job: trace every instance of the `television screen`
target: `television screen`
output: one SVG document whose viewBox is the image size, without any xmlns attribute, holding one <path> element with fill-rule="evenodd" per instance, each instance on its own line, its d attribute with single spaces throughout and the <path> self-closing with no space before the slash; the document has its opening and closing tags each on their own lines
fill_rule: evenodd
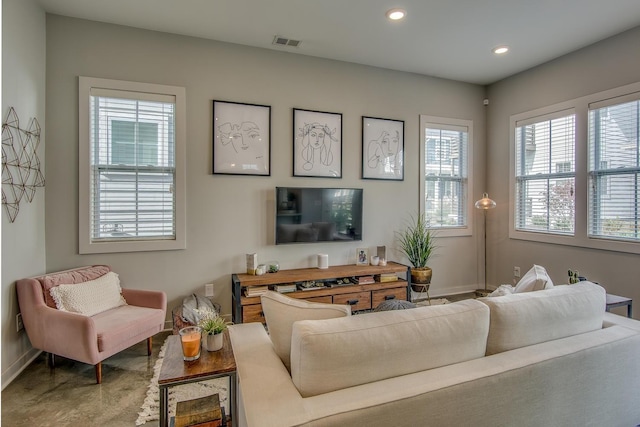
<svg viewBox="0 0 640 427">
<path fill-rule="evenodd" d="M 326 242 L 357 241 L 362 240 L 362 211 L 363 189 L 335 188 L 310 188 L 276 187 L 276 215 L 275 244 Z"/>
</svg>

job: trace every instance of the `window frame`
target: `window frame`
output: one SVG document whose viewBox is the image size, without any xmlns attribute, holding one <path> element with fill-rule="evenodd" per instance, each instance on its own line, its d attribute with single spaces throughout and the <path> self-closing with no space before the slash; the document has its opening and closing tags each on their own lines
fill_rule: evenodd
<svg viewBox="0 0 640 427">
<path fill-rule="evenodd" d="M 466 178 L 463 188 L 466 198 L 461 207 L 466 210 L 466 224 L 461 226 L 443 227 L 433 227 L 437 232 L 439 237 L 449 237 L 468 236 L 472 235 L 473 231 L 473 199 L 473 148 L 474 144 L 473 121 L 471 120 L 440 117 L 425 115 L 420 115 L 419 121 L 420 125 L 419 138 L 419 154 L 420 162 L 419 173 L 420 177 L 419 182 L 419 210 L 421 215 L 425 214 L 425 199 L 426 183 L 425 179 L 426 175 L 425 168 L 426 156 L 427 156 L 424 137 L 426 128 L 446 129 L 457 128 L 467 128 L 466 165 Z"/>
<path fill-rule="evenodd" d="M 543 148 L 548 148 L 549 156 L 548 160 L 549 170 L 545 173 L 539 173 L 523 174 L 517 177 L 518 162 L 522 162 L 526 163 L 525 154 L 520 154 L 519 159 L 514 154 L 514 173 L 513 171 L 514 184 L 513 213 L 514 227 L 517 232 L 523 232 L 553 235 L 572 236 L 575 234 L 575 188 L 574 189 L 574 206 L 573 231 L 561 231 L 551 229 L 547 223 L 547 229 L 541 229 L 529 228 L 517 222 L 518 214 L 518 197 L 523 199 L 519 201 L 528 205 L 522 209 L 525 213 L 532 209 L 533 201 L 531 197 L 526 197 L 522 194 L 518 195 L 516 188 L 520 185 L 528 182 L 547 181 L 548 186 L 552 180 L 557 183 L 565 179 L 573 179 L 575 187 L 576 175 L 575 171 L 558 171 L 558 165 L 566 162 L 554 162 L 551 156 L 552 150 L 552 143 Z M 519 128 L 531 125 L 549 122 L 555 120 L 573 116 L 574 136 L 573 145 L 574 159 L 571 160 L 575 162 L 575 152 L 577 143 L 576 130 L 576 114 L 573 108 L 557 110 L 524 118 L 520 120 L 516 120 L 512 131 L 513 140 L 512 144 L 515 153 L 518 153 L 519 147 L 516 146 L 517 142 L 517 133 Z M 547 219 L 549 216 L 549 211 L 552 209 L 547 205 Z M 524 148 L 521 152 L 527 151 Z M 565 163 L 571 164 L 571 161 Z M 526 196 L 532 196 L 528 193 Z M 548 205 L 551 203 L 547 201 Z"/>
<path fill-rule="evenodd" d="M 593 149 L 592 144 L 592 136 L 589 132 L 588 146 L 589 154 L 587 172 L 587 177 L 589 185 L 588 204 L 588 227 L 587 232 L 590 238 L 595 239 L 602 239 L 610 241 L 640 243 L 640 238 L 625 239 L 625 238 L 602 234 L 593 233 L 595 211 L 601 211 L 602 205 L 594 206 L 593 202 L 595 198 L 611 201 L 611 182 L 613 178 L 617 178 L 629 175 L 635 176 L 636 186 L 640 175 L 640 166 L 631 167 L 613 168 L 609 166 L 609 160 L 603 160 L 599 158 L 597 153 L 601 153 L 603 148 Z M 599 110 L 602 108 L 617 106 L 631 102 L 640 103 L 640 92 L 633 92 L 621 96 L 613 97 L 603 100 L 594 102 L 589 104 L 588 114 L 591 118 L 591 112 Z M 599 176 L 601 180 L 601 186 L 605 189 L 600 193 L 594 192 L 591 187 Z M 636 214 L 636 223 L 640 218 L 638 212 L 640 205 L 640 201 L 636 200 L 635 208 Z M 591 168 L 594 163 L 600 164 L 597 168 Z M 592 153 L 595 154 L 595 159 L 591 158 Z M 591 123 L 589 123 L 589 131 L 591 131 Z M 607 148 L 611 149 L 613 147 L 609 146 Z M 639 142 L 640 141 L 636 141 L 636 146 Z M 636 122 L 636 126 L 640 125 Z"/>
<path fill-rule="evenodd" d="M 616 97 L 622 97 L 640 91 L 640 82 L 623 86 L 588 95 L 567 101 L 510 116 L 509 139 L 509 238 L 513 239 L 612 251 L 629 253 L 640 254 L 640 244 L 636 242 L 614 240 L 588 236 L 588 178 L 589 124 L 588 119 L 589 105 Z M 515 135 L 516 123 L 558 111 L 573 109 L 575 113 L 575 179 L 574 200 L 575 212 L 574 235 L 560 235 L 516 230 L 515 218 L 516 154 Z"/>
<path fill-rule="evenodd" d="M 79 254 L 107 253 L 170 250 L 186 249 L 186 91 L 183 87 L 105 79 L 79 76 L 79 242 Z M 147 96 L 155 94 L 164 96 L 168 95 L 175 97 L 175 181 L 174 185 L 175 197 L 175 238 L 168 239 L 158 238 L 127 240 L 110 239 L 106 241 L 92 241 L 91 234 L 91 181 L 90 98 L 92 89 L 100 89 L 129 92 L 129 94 L 141 93 Z"/>
</svg>

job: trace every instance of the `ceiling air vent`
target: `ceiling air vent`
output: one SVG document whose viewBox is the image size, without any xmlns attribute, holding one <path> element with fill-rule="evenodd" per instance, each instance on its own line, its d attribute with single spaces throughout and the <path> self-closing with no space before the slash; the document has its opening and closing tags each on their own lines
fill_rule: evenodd
<svg viewBox="0 0 640 427">
<path fill-rule="evenodd" d="M 300 46 L 301 42 L 302 41 L 291 39 L 276 35 L 273 40 L 272 44 L 281 46 L 298 47 Z"/>
</svg>

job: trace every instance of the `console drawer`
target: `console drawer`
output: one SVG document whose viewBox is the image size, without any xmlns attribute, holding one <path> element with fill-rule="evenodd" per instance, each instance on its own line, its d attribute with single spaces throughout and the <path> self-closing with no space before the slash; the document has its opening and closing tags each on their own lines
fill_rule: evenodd
<svg viewBox="0 0 640 427">
<path fill-rule="evenodd" d="M 407 287 L 401 288 L 395 288 L 379 290 L 372 291 L 372 302 L 371 304 L 372 308 L 376 308 L 380 303 L 386 300 L 392 299 L 405 300 L 407 299 Z"/>
<path fill-rule="evenodd" d="M 254 304 L 250 305 L 243 306 L 243 310 L 242 315 L 243 319 L 243 323 L 257 322 L 266 323 L 262 309 L 261 304 Z"/>
<path fill-rule="evenodd" d="M 305 298 L 306 301 L 317 303 L 322 303 L 331 304 L 333 303 L 332 296 L 328 295 L 326 296 L 322 296 L 309 298 Z"/>
<path fill-rule="evenodd" d="M 352 311 L 355 311 L 369 309 L 371 308 L 371 292 L 356 292 L 358 293 L 353 293 L 334 295 L 333 298 L 333 304 L 342 304 L 351 305 Z"/>
</svg>

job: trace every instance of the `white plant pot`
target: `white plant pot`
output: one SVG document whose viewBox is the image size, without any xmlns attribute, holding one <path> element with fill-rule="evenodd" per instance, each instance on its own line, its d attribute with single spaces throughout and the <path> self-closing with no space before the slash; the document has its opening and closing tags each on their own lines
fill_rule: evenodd
<svg viewBox="0 0 640 427">
<path fill-rule="evenodd" d="M 208 351 L 216 351 L 220 350 L 223 346 L 223 335 L 224 334 L 221 333 L 217 334 L 207 334 L 205 337 L 205 346 Z"/>
</svg>

